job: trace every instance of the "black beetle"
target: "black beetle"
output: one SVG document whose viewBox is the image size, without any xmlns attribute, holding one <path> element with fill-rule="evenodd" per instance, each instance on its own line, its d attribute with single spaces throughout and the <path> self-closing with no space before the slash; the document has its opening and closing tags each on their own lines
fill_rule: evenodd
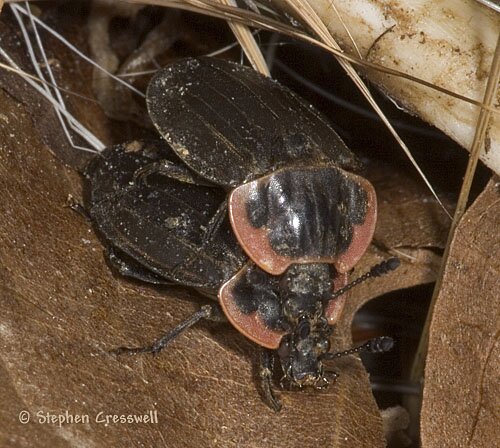
<svg viewBox="0 0 500 448">
<path fill-rule="evenodd" d="M 330 352 L 329 338 L 345 302 L 344 292 L 365 279 L 383 274 L 399 266 L 397 258 L 384 261 L 352 284 L 347 284 L 347 275 L 371 242 L 376 220 L 376 197 L 371 183 L 352 172 L 360 167 L 357 160 L 320 113 L 286 88 L 246 67 L 217 59 L 199 58 L 177 62 L 158 72 L 149 84 L 146 100 L 151 118 L 164 140 L 126 143 L 107 149 L 90 163 L 86 171 L 88 191 L 86 205 L 89 218 L 109 246 L 109 259 L 122 274 L 155 284 L 175 283 L 192 287 L 219 299 L 219 304 L 206 305 L 150 347 L 117 349 L 117 353 L 158 352 L 181 332 L 203 318 L 225 317 L 243 334 L 263 347 L 261 374 L 266 402 L 277 411 L 281 406 L 271 389 L 274 352 L 280 360 L 284 379 L 292 386 L 325 387 L 329 382 L 321 361 L 365 350 L 380 352 L 389 350 L 394 342 L 388 337 L 376 338 L 361 346 L 339 353 Z"/>
</svg>

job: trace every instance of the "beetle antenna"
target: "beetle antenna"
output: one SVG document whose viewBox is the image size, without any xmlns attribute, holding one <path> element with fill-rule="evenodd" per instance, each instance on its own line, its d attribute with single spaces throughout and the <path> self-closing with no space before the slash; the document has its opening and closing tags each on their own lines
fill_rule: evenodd
<svg viewBox="0 0 500 448">
<path fill-rule="evenodd" d="M 374 266 L 367 272 L 342 288 L 333 293 L 333 295 L 329 297 L 327 301 L 334 299 L 342 295 L 349 290 L 363 282 L 369 279 L 374 277 L 378 277 L 386 274 L 398 268 L 400 264 L 400 258 L 394 257 L 386 260 Z"/>
<path fill-rule="evenodd" d="M 390 351 L 394 347 L 394 342 L 393 338 L 387 336 L 384 336 L 371 339 L 361 345 L 352 348 L 344 351 L 333 353 L 327 353 L 320 357 L 323 360 L 329 360 L 338 358 L 362 352 L 378 353 L 382 353 Z"/>
</svg>

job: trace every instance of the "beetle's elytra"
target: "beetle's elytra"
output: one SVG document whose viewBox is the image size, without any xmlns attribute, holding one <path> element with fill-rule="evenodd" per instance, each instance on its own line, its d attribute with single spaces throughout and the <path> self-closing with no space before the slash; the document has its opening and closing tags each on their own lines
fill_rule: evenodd
<svg viewBox="0 0 500 448">
<path fill-rule="evenodd" d="M 218 303 L 203 308 L 150 347 L 118 350 L 131 353 L 160 350 L 178 334 L 202 318 L 211 318 L 220 308 L 236 329 L 263 348 L 261 374 L 267 404 L 277 411 L 281 406 L 271 389 L 272 363 L 275 355 L 280 361 L 284 380 L 293 386 L 325 387 L 328 383 L 322 361 L 362 350 L 387 351 L 392 345 L 391 338 L 378 338 L 360 347 L 336 354 L 330 352 L 329 336 L 342 311 L 345 299 L 343 292 L 366 278 L 380 275 L 397 267 L 396 258 L 377 265 L 360 280 L 347 285 L 348 273 L 364 253 L 372 239 L 376 220 L 376 198 L 374 189 L 367 180 L 352 172 L 359 168 L 359 163 L 321 114 L 286 88 L 246 67 L 217 59 L 201 58 L 177 62 L 158 72 L 148 86 L 147 103 L 152 121 L 163 139 L 126 143 L 109 148 L 91 162 L 86 172 L 88 190 L 86 209 L 97 230 L 110 247 L 110 259 L 121 273 L 152 283 L 175 283 L 193 287 L 218 298 Z"/>
</svg>

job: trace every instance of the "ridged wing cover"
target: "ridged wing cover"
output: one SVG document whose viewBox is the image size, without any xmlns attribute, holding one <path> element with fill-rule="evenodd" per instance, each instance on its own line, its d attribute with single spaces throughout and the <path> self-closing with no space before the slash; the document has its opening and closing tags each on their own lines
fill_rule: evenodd
<svg viewBox="0 0 500 448">
<path fill-rule="evenodd" d="M 226 187 L 235 187 L 246 181 L 270 172 L 280 167 L 298 164 L 335 164 L 342 167 L 357 167 L 359 162 L 319 112 L 285 87 L 245 66 L 213 58 L 185 59 L 170 65 L 158 72 L 149 84 L 147 95 L 147 104 L 151 119 L 161 134 L 171 145 L 181 159 L 197 173 L 213 182 Z"/>
<path fill-rule="evenodd" d="M 168 280 L 195 287 L 216 289 L 242 267 L 247 258 L 241 250 L 226 218 L 217 231 L 207 240 L 207 226 L 226 196 L 225 191 L 217 187 L 201 186 L 183 182 L 161 175 L 150 175 L 144 179 L 135 179 L 134 174 L 140 169 L 152 163 L 165 159 L 180 163 L 165 142 L 159 140 L 145 143 L 137 141 L 119 145 L 106 149 L 101 156 L 94 159 L 86 170 L 88 182 L 87 208 L 98 231 L 107 242 L 127 254 L 147 268 Z"/>
</svg>

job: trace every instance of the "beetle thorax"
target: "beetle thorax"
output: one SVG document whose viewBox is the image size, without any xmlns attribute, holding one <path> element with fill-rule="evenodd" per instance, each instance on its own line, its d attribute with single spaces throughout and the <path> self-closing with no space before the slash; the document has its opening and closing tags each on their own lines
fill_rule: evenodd
<svg viewBox="0 0 500 448">
<path fill-rule="evenodd" d="M 315 321 L 323 316 L 323 303 L 326 303 L 331 294 L 332 288 L 332 278 L 330 265 L 326 264 L 315 263 L 315 264 L 293 264 L 282 277 L 280 284 L 280 289 L 283 306 L 283 314 L 286 319 L 292 326 L 296 326 L 301 319 L 306 318 Z"/>
</svg>

